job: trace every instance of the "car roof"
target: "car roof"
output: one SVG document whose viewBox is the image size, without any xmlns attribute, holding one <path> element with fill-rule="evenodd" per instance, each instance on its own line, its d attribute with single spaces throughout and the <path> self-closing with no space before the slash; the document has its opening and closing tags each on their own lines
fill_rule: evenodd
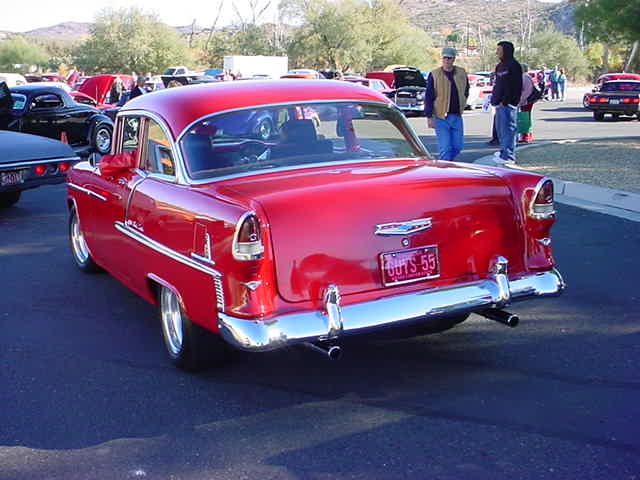
<svg viewBox="0 0 640 480">
<path fill-rule="evenodd" d="M 265 106 L 277 104 L 341 100 L 374 101 L 389 103 L 389 99 L 376 91 L 352 82 L 328 82 L 324 80 L 300 79 L 287 79 L 285 80 L 256 80 L 249 82 L 223 82 L 199 84 L 166 89 L 137 97 L 124 105 L 119 112 L 142 110 L 154 113 L 163 118 L 176 138 L 190 124 L 206 115 L 256 106 Z"/>
<path fill-rule="evenodd" d="M 27 95 L 32 94 L 30 95 L 38 94 L 55 93 L 64 96 L 69 95 L 62 88 L 51 85 L 48 84 L 52 82 L 42 82 L 46 84 L 41 83 L 36 85 L 30 84 L 9 87 L 12 93 L 21 93 Z"/>
</svg>

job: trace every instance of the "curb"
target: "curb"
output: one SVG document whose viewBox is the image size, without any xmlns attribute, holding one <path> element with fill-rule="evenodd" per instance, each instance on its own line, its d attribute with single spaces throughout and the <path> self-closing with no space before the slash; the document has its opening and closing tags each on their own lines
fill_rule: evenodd
<svg viewBox="0 0 640 480">
<path fill-rule="evenodd" d="M 555 197 L 558 202 L 593 210 L 603 211 L 602 206 L 626 211 L 634 214 L 640 213 L 640 194 L 620 190 L 601 187 L 558 179 L 550 177 L 554 184 Z M 493 154 L 476 159 L 473 163 L 504 168 L 526 170 L 516 165 L 509 165 L 496 162 Z M 555 143 L 574 143 L 579 140 L 565 140 L 561 141 L 544 141 L 531 145 L 517 146 L 517 150 L 547 145 Z M 615 215 L 626 217 L 623 212 L 619 212 Z M 637 221 L 637 218 L 628 218 Z M 637 217 L 636 214 L 630 217 Z M 603 213 L 612 213 L 604 211 Z"/>
</svg>

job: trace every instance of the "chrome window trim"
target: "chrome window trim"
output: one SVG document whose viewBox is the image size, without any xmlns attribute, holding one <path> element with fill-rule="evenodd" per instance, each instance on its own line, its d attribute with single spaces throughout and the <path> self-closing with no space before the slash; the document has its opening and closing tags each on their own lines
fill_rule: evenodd
<svg viewBox="0 0 640 480">
<path fill-rule="evenodd" d="M 184 128 L 177 137 L 176 142 L 179 143 L 192 127 L 196 124 L 207 118 L 214 117 L 231 113 L 235 113 L 249 110 L 260 109 L 267 109 L 275 107 L 283 107 L 303 104 L 308 105 L 322 105 L 334 103 L 347 103 L 352 102 L 372 104 L 394 109 L 396 107 L 393 103 L 380 100 L 333 99 L 331 100 L 314 100 L 304 101 L 304 100 L 266 104 L 254 105 L 228 109 L 206 114 L 193 121 Z"/>
<path fill-rule="evenodd" d="M 555 186 L 550 178 L 546 176 L 540 179 L 534 188 L 534 192 L 528 207 L 528 213 L 531 218 L 540 220 L 541 219 L 547 219 L 552 218 L 556 215 L 555 204 Z M 534 213 L 533 208 L 536 199 L 542 187 L 549 180 L 552 184 L 554 196 L 553 201 L 554 208 L 551 212 L 544 214 Z"/>
<path fill-rule="evenodd" d="M 62 162 L 66 161 L 71 162 L 79 161 L 82 159 L 77 156 L 72 157 L 61 157 L 50 159 L 19 162 L 0 164 L 0 170 L 7 168 L 17 168 L 40 164 L 45 163 Z"/>
<path fill-rule="evenodd" d="M 221 273 L 216 270 L 190 258 L 154 240 L 140 232 L 126 225 L 121 221 L 114 222 L 114 227 L 119 231 L 132 239 L 149 248 L 185 265 L 215 277 L 220 277 Z"/>
<path fill-rule="evenodd" d="M 68 187 L 69 187 L 76 190 L 94 197 L 106 202 L 107 198 L 93 191 L 80 186 L 76 184 L 67 182 Z"/>
<path fill-rule="evenodd" d="M 288 166 L 243 172 L 218 177 L 208 178 L 200 180 L 191 180 L 189 185 L 199 185 L 212 183 L 224 180 L 241 178 L 249 176 L 253 176 L 261 174 L 284 171 L 299 170 L 307 168 L 326 167 L 334 168 L 339 168 L 344 166 L 362 163 L 377 163 L 402 160 L 403 157 L 390 157 L 379 159 L 367 159 L 347 160 L 336 162 L 319 162 L 292 166 Z M 427 162 L 435 162 L 436 160 L 426 157 L 408 158 L 415 163 Z"/>
<path fill-rule="evenodd" d="M 180 148 L 178 148 L 178 140 L 174 140 L 166 121 L 158 114 L 144 110 L 127 110 L 118 112 L 116 119 L 117 121 L 120 117 L 131 116 L 139 116 L 154 120 L 162 129 L 170 143 L 171 151 L 174 157 L 174 161 L 177 175 L 168 177 L 175 181 L 172 182 L 185 185 L 191 183 L 187 180 L 186 169 Z M 145 132 L 144 140 L 146 143 L 147 137 L 147 132 Z M 150 172 L 146 172 L 149 176 L 154 175 Z M 123 122 L 117 122 L 120 124 Z"/>
</svg>

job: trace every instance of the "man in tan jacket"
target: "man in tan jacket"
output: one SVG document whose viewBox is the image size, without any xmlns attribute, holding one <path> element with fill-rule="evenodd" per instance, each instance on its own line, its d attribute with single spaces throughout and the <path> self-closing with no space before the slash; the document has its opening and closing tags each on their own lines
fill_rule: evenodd
<svg viewBox="0 0 640 480">
<path fill-rule="evenodd" d="M 442 51 L 442 66 L 432 71 L 427 79 L 427 89 L 425 93 L 425 113 L 429 129 L 435 127 L 439 150 L 439 159 L 453 161 L 463 148 L 464 142 L 464 135 L 462 114 L 466 106 L 469 93 L 469 85 L 466 71 L 462 68 L 454 65 L 456 54 L 456 49 L 446 46 Z"/>
</svg>

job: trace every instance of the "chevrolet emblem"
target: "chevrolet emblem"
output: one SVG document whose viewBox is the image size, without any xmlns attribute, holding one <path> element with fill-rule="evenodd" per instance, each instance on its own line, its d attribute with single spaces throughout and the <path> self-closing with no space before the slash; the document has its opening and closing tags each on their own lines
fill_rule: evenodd
<svg viewBox="0 0 640 480">
<path fill-rule="evenodd" d="M 432 224 L 432 218 L 422 218 L 424 219 L 419 219 L 402 222 L 394 222 L 376 225 L 375 235 L 402 235 L 413 234 L 413 233 L 431 228 Z"/>
</svg>

